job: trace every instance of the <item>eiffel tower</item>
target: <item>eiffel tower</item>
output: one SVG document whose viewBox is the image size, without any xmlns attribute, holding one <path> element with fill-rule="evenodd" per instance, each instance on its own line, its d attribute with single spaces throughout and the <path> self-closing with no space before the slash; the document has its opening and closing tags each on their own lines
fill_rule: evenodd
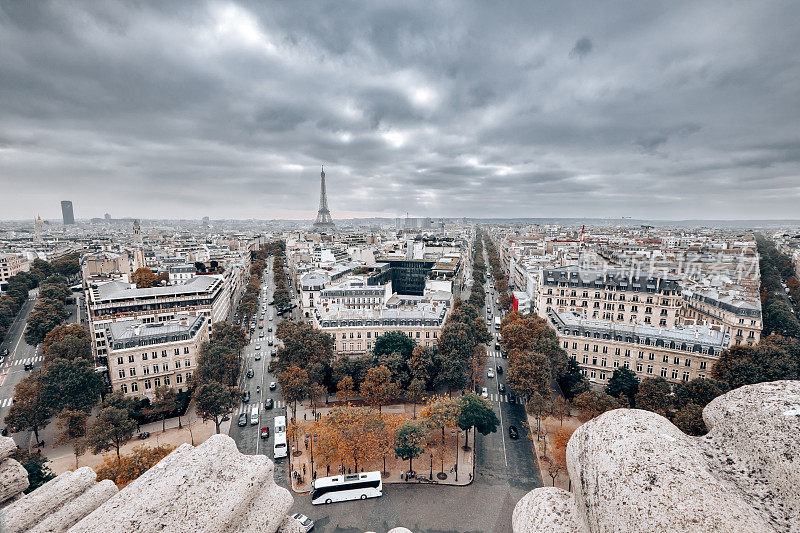
<svg viewBox="0 0 800 533">
<path fill-rule="evenodd" d="M 323 165 L 321 173 L 321 179 L 320 202 L 317 216 L 313 226 L 314 229 L 320 231 L 335 231 L 335 225 L 332 220 L 328 207 L 324 169 Z"/>
</svg>

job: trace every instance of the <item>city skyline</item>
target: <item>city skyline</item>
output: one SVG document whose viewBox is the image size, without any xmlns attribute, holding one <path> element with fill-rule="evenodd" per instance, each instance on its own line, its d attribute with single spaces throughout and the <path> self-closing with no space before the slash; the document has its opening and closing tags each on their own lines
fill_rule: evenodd
<svg viewBox="0 0 800 533">
<path fill-rule="evenodd" d="M 0 17 L 0 149 L 5 219 L 58 219 L 60 199 L 71 198 L 77 219 L 101 217 L 107 212 L 144 219 L 313 219 L 319 204 L 319 166 L 325 163 L 330 209 L 336 219 L 413 215 L 437 217 L 582 217 L 678 220 L 793 219 L 800 199 L 800 143 L 795 126 L 800 120 L 800 69 L 793 54 L 800 41 L 791 21 L 800 20 L 800 6 L 775 4 L 672 3 L 668 6 L 582 3 L 569 6 L 411 4 L 400 6 L 315 5 L 315 10 L 241 2 L 139 5 L 46 2 L 2 4 Z"/>
</svg>

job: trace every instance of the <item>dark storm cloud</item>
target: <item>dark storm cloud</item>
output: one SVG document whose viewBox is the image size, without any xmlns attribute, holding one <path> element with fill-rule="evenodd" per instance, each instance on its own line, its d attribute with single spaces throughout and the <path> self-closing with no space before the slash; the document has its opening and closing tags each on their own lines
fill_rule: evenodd
<svg viewBox="0 0 800 533">
<path fill-rule="evenodd" d="M 78 216 L 202 217 L 313 217 L 317 204 L 319 164 L 325 163 L 333 215 L 354 214 L 477 216 L 748 217 L 794 217 L 800 197 L 800 68 L 794 53 L 800 41 L 792 21 L 800 19 L 800 6 L 788 3 L 737 4 L 705 2 L 544 4 L 528 2 L 479 3 L 233 2 L 78 2 L 57 1 L 0 3 L 0 178 L 3 218 L 57 217 L 60 199 L 73 199 Z"/>
</svg>

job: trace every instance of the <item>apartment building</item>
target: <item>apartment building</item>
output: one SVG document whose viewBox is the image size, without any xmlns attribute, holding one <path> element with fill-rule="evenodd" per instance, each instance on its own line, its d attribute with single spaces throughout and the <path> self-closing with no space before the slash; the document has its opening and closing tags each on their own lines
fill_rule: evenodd
<svg viewBox="0 0 800 533">
<path fill-rule="evenodd" d="M 334 349 L 338 355 L 353 355 L 366 353 L 371 350 L 376 339 L 387 332 L 398 331 L 402 332 L 422 346 L 434 346 L 438 339 L 450 308 L 450 293 L 436 293 L 419 296 L 393 294 L 382 306 L 365 306 L 359 309 L 349 308 L 345 305 L 333 303 L 318 306 L 315 311 L 314 320 L 316 327 L 332 335 L 335 342 Z"/>
<path fill-rule="evenodd" d="M 600 271 L 587 270 L 576 266 L 543 269 L 540 279 L 539 291 L 536 296 L 537 302 L 534 307 L 540 315 L 545 315 L 552 310 L 558 312 L 573 311 L 589 318 L 621 323 L 640 324 L 671 328 L 680 323 L 681 291 L 677 278 L 670 276 L 651 276 L 622 269 L 611 269 Z"/>
<path fill-rule="evenodd" d="M 735 291 L 729 291 L 710 289 L 695 288 L 683 290 L 682 295 L 684 322 L 717 327 L 729 335 L 731 344 L 742 344 L 753 345 L 758 343 L 761 337 L 762 323 L 760 300 L 740 297 Z"/>
<path fill-rule="evenodd" d="M 3 291 L 9 279 L 20 272 L 29 270 L 29 263 L 22 256 L 15 254 L 0 254 L 0 291 Z"/>
<path fill-rule="evenodd" d="M 231 304 L 222 276 L 212 275 L 205 275 L 195 277 L 182 284 L 139 289 L 130 284 L 114 281 L 102 284 L 91 284 L 86 287 L 86 299 L 91 329 L 93 333 L 93 347 L 99 366 L 105 365 L 109 349 L 106 333 L 109 324 L 123 320 L 140 319 L 145 324 L 159 324 L 174 320 L 179 313 L 206 317 L 205 323 L 210 336 L 213 323 L 226 320 Z"/>
<path fill-rule="evenodd" d="M 730 342 L 728 333 L 706 326 L 680 326 L 671 329 L 662 327 L 625 323 L 614 323 L 604 320 L 588 319 L 571 311 L 558 312 L 552 309 L 546 316 L 557 331 L 562 346 L 569 356 L 577 361 L 590 382 L 605 385 L 612 375 L 615 368 L 623 367 L 633 370 L 640 378 L 661 377 L 671 382 L 680 382 L 708 376 L 713 365 Z"/>
<path fill-rule="evenodd" d="M 202 343 L 209 339 L 208 317 L 185 314 L 176 314 L 174 319 L 157 323 L 147 323 L 142 319 L 122 320 L 105 324 L 105 335 L 108 345 L 108 366 L 112 389 L 134 397 L 153 397 L 155 389 L 163 385 L 170 387 L 181 393 L 188 388 Z"/>
</svg>

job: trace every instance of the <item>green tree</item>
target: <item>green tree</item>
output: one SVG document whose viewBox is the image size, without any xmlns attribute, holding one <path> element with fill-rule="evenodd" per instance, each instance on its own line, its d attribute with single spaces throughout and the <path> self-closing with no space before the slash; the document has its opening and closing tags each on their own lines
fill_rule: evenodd
<svg viewBox="0 0 800 533">
<path fill-rule="evenodd" d="M 437 347 L 426 347 L 418 345 L 414 349 L 411 357 L 408 361 L 408 365 L 412 378 L 418 379 L 424 381 L 427 389 L 432 389 L 437 380 L 439 363 L 439 355 Z"/>
<path fill-rule="evenodd" d="M 400 459 L 409 461 L 409 471 L 413 471 L 413 459 L 419 457 L 424 449 L 424 445 L 427 439 L 428 432 L 423 423 L 407 422 L 398 427 L 395 433 L 395 442 L 394 449 L 395 453 Z"/>
<path fill-rule="evenodd" d="M 89 362 L 84 359 L 76 359 L 71 361 L 66 359 L 55 359 L 47 364 L 43 370 L 42 380 L 45 386 L 44 393 L 53 413 L 61 409 L 89 411 L 99 402 L 104 385 L 101 375 L 97 373 Z"/>
<path fill-rule="evenodd" d="M 97 454 L 114 449 L 119 461 L 120 455 L 120 447 L 131 439 L 136 429 L 136 422 L 130 418 L 129 413 L 125 410 L 112 407 L 106 407 L 101 410 L 88 430 L 86 438 L 87 445 L 92 449 L 93 453 Z"/>
<path fill-rule="evenodd" d="M 685 433 L 695 436 L 699 436 L 706 433 L 707 429 L 702 418 L 702 407 L 696 404 L 690 403 L 682 408 L 675 416 L 673 421 L 675 425 Z"/>
<path fill-rule="evenodd" d="M 33 431 L 38 444 L 40 440 L 38 430 L 46 425 L 53 413 L 45 391 L 45 382 L 43 378 L 41 369 L 36 369 L 15 385 L 14 401 L 5 418 L 5 423 L 13 432 L 24 431 Z"/>
<path fill-rule="evenodd" d="M 63 322 L 70 314 L 61 300 L 57 300 L 46 298 L 40 298 L 29 315 L 24 335 L 25 341 L 30 345 L 34 346 L 40 343 L 45 338 L 48 333 Z"/>
<path fill-rule="evenodd" d="M 197 413 L 204 421 L 212 419 L 215 423 L 215 432 L 219 435 L 222 418 L 232 413 L 237 404 L 236 396 L 238 392 L 233 388 L 214 381 L 210 381 L 202 384 L 195 390 L 195 400 Z"/>
<path fill-rule="evenodd" d="M 715 398 L 727 391 L 727 387 L 725 383 L 711 379 L 705 378 L 697 378 L 688 382 L 683 382 L 675 386 L 675 405 L 677 409 L 681 409 L 690 403 L 698 405 L 702 408 Z"/>
<path fill-rule="evenodd" d="M 25 469 L 28 475 L 29 486 L 24 492 L 28 494 L 56 477 L 46 464 L 48 461 L 46 457 L 42 455 L 40 451 L 32 452 L 22 449 L 17 449 L 9 456 L 20 463 Z"/>
<path fill-rule="evenodd" d="M 671 390 L 671 385 L 663 378 L 657 377 L 655 378 L 646 378 L 640 383 L 635 397 L 636 407 L 642 409 L 654 412 L 666 417 L 672 407 Z"/>
<path fill-rule="evenodd" d="M 628 400 L 629 405 L 634 406 L 634 400 L 639 384 L 639 379 L 635 373 L 630 368 L 620 367 L 615 369 L 605 388 L 605 393 L 618 399 L 624 397 Z"/>
<path fill-rule="evenodd" d="M 155 397 L 148 412 L 161 418 L 162 422 L 162 432 L 165 432 L 165 420 L 167 415 L 177 410 L 179 406 L 177 395 L 170 387 L 163 385 L 154 389 Z"/>
<path fill-rule="evenodd" d="M 562 376 L 557 379 L 559 385 L 566 399 L 570 400 L 589 389 L 589 382 L 582 373 L 579 365 L 575 359 L 569 358 L 567 364 L 565 372 Z"/>
<path fill-rule="evenodd" d="M 373 354 L 376 360 L 383 355 L 388 355 L 394 353 L 399 353 L 405 362 L 410 359 L 416 344 L 414 340 L 401 331 L 392 331 L 382 335 L 375 341 L 373 349 Z"/>
<path fill-rule="evenodd" d="M 467 441 L 465 441 L 465 447 L 468 440 L 468 432 L 473 427 L 483 435 L 487 435 L 496 431 L 500 423 L 489 402 L 473 393 L 468 393 L 461 397 L 461 407 L 457 422 L 460 429 L 464 430 L 467 434 Z"/>
<path fill-rule="evenodd" d="M 70 324 L 68 325 L 60 325 L 51 330 L 43 339 L 40 351 L 46 362 L 60 358 L 70 360 L 82 358 L 88 361 L 92 361 L 92 355 L 90 333 L 87 327 L 82 324 Z"/>
</svg>

